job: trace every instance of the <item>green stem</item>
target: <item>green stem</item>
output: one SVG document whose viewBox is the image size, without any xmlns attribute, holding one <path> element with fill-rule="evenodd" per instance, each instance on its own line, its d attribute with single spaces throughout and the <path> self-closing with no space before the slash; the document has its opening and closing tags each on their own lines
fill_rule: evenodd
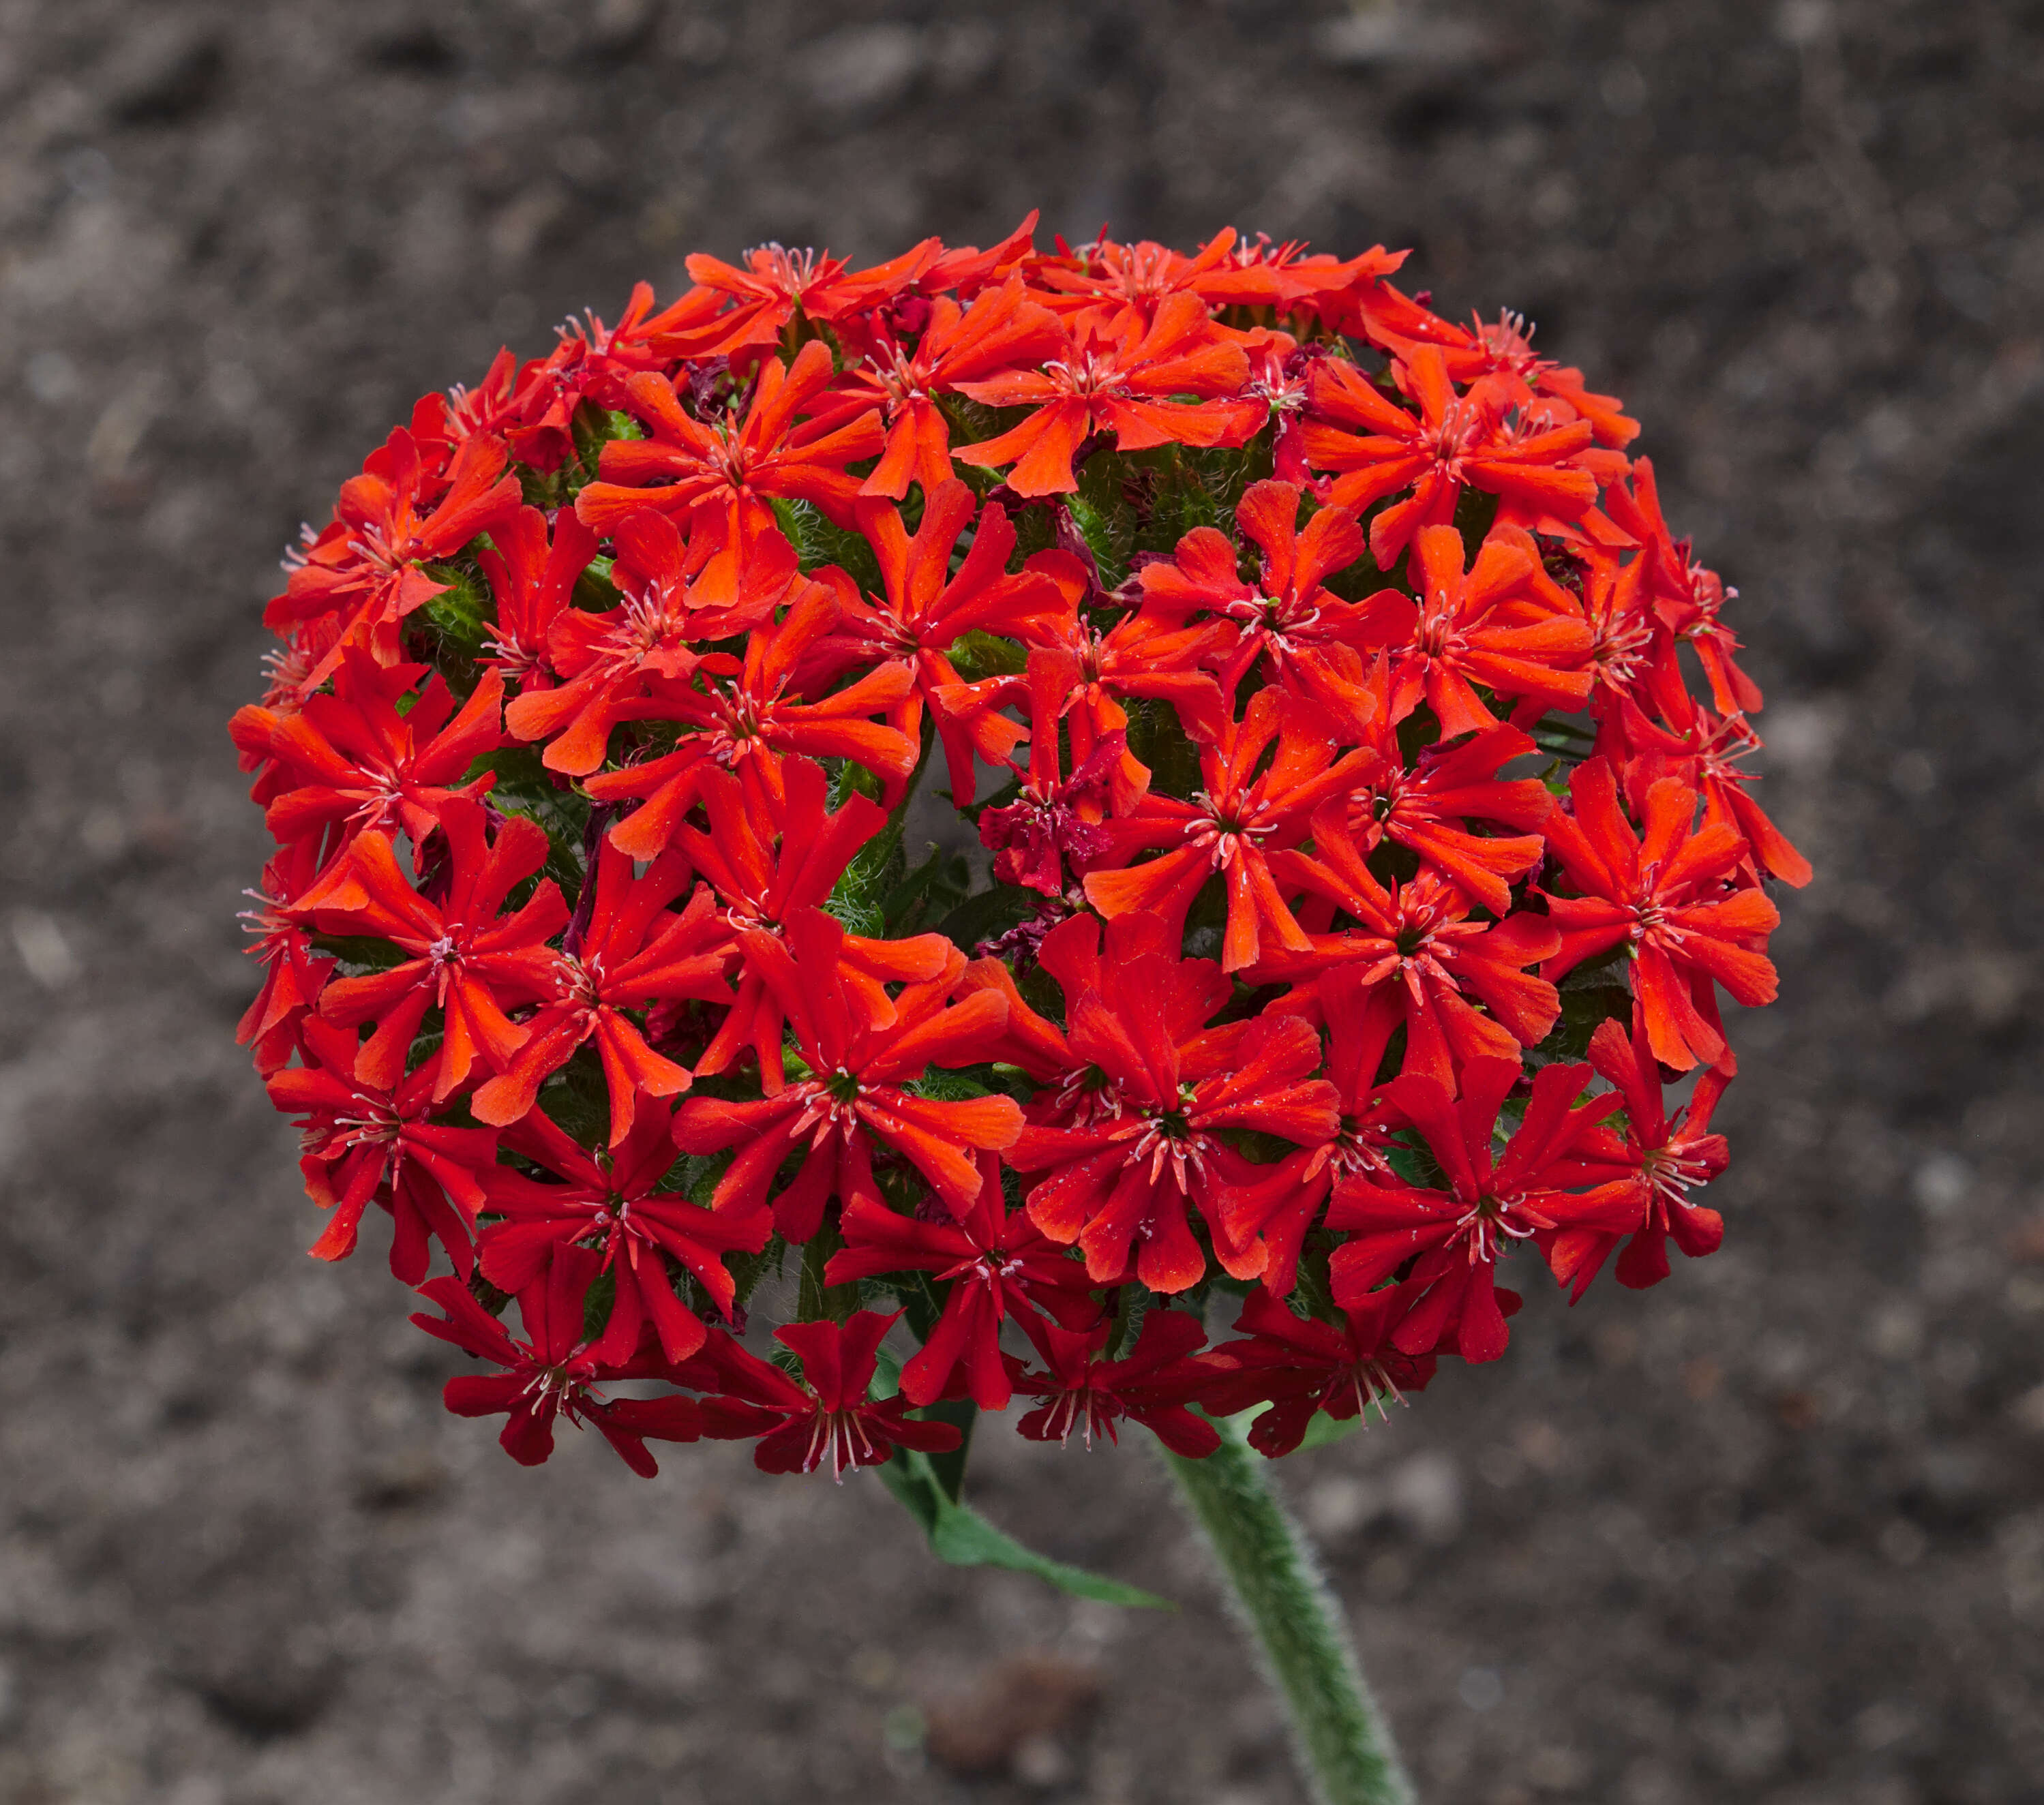
<svg viewBox="0 0 2044 1805">
<path fill-rule="evenodd" d="M 1201 1461 L 1163 1453 L 1189 1512 L 1203 1530 L 1229 1587 L 1235 1614 L 1255 1635 L 1268 1674 L 1288 1705 L 1311 1795 L 1321 1805 L 1413 1805 L 1415 1796 L 1387 1726 L 1364 1680 L 1336 1601 L 1304 1534 L 1272 1492 L 1263 1474 L 1266 1462 L 1247 1446 L 1245 1423 L 1231 1418 L 1216 1422 L 1223 1439 L 1217 1452 Z"/>
</svg>

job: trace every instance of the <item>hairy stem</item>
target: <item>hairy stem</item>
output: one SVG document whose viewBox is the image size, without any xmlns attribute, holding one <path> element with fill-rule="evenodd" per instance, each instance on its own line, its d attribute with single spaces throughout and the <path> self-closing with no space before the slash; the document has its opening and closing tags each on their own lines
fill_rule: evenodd
<svg viewBox="0 0 2044 1805">
<path fill-rule="evenodd" d="M 1203 1532 L 1227 1580 L 1234 1613 L 1255 1638 L 1267 1674 L 1286 1703 L 1309 1791 L 1320 1805 L 1413 1805 L 1415 1795 L 1389 1731 L 1362 1675 L 1336 1601 L 1303 1532 L 1273 1493 L 1262 1471 L 1267 1463 L 1247 1446 L 1245 1424 L 1231 1419 L 1218 1421 L 1221 1447 L 1204 1460 L 1189 1460 L 1162 1450 L 1185 1504 Z"/>
</svg>

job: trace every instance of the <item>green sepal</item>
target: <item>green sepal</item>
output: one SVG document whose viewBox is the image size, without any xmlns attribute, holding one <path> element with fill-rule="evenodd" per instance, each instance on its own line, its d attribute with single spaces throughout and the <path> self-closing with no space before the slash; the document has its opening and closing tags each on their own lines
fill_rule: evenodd
<svg viewBox="0 0 2044 1805">
<path fill-rule="evenodd" d="M 861 534 L 839 528 L 810 502 L 774 497 L 770 501 L 778 524 L 796 551 L 801 568 L 806 572 L 832 564 L 845 570 L 865 591 L 878 595 L 885 589 L 879 566 L 870 545 Z"/>
</svg>

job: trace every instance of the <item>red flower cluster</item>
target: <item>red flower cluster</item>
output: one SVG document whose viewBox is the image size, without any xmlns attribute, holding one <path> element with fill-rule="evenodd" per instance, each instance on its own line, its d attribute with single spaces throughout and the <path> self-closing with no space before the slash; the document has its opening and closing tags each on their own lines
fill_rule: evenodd
<svg viewBox="0 0 2044 1805">
<path fill-rule="evenodd" d="M 537 362 L 501 355 L 478 388 L 422 399 L 290 561 L 269 694 L 232 727 L 277 843 L 255 918 L 266 980 L 240 1030 L 277 1105 L 301 1119 L 308 1189 L 332 1214 L 313 1251 L 343 1258 L 372 1204 L 393 1218 L 392 1270 L 438 1308 L 417 1321 L 498 1371 L 449 1384 L 451 1409 L 503 1415 L 514 1457 L 544 1459 L 557 1419 L 594 1425 L 643 1473 L 650 1439 L 751 1437 L 767 1469 L 844 1469 L 957 1445 L 960 1409 L 1032 1400 L 1023 1434 L 1089 1440 L 1130 1418 L 1194 1455 L 1216 1445 L 1208 1414 L 1263 1407 L 1252 1438 L 1267 1454 L 1429 1378 L 1439 1358 L 1497 1358 L 1517 1300 L 1497 1279 L 1522 1243 L 1577 1296 L 1608 1260 L 1635 1287 L 1719 1243 L 1720 1219 L 1691 1196 L 1727 1163 L 1708 1118 L 1735 1068 L 1718 1002 L 1773 1000 L 1765 879 L 1808 879 L 1735 762 L 1759 744 L 1722 585 L 1671 534 L 1620 404 L 1538 354 L 1516 316 L 1455 325 L 1391 284 L 1402 257 L 1377 248 L 1347 262 L 1225 232 L 1189 258 L 1151 243 L 1035 248 L 1032 220 L 991 252 L 924 244 L 871 270 L 778 248 L 689 264 L 697 286 L 663 311 L 642 285 L 614 328 L 590 316 Z M 901 843 L 907 800 L 939 755 L 951 795 L 993 857 L 978 891 L 955 853 L 910 866 Z M 773 1360 L 743 1346 L 748 1298 L 796 1265 Z M 1236 1338 L 1208 1344 L 1217 1292 L 1237 1300 Z"/>
</svg>

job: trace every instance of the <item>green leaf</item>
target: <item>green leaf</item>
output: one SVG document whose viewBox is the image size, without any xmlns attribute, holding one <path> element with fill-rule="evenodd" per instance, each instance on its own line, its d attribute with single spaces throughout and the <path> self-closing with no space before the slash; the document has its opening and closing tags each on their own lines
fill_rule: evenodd
<svg viewBox="0 0 2044 1805">
<path fill-rule="evenodd" d="M 1608 1020 L 1629 1021 L 1632 998 L 1624 984 L 1611 982 L 1607 976 L 1602 981 L 1572 987 L 1565 981 L 1559 991 L 1561 1013 L 1555 1025 L 1545 1039 L 1528 1052 L 1527 1058 L 1532 1066 L 1583 1058 L 1598 1025 Z"/>
<path fill-rule="evenodd" d="M 970 895 L 939 923 L 937 930 L 971 958 L 980 943 L 994 938 L 1032 917 L 1042 900 L 1036 893 L 1020 886 L 997 883 L 992 889 Z"/>
<path fill-rule="evenodd" d="M 371 936 L 345 936 L 315 933 L 309 937 L 313 950 L 339 959 L 344 975 L 353 975 L 391 970 L 412 957 L 393 942 Z"/>
<path fill-rule="evenodd" d="M 877 1470 L 886 1488 L 923 1528 L 933 1552 L 947 1563 L 962 1566 L 989 1565 L 1031 1574 L 1073 1596 L 1130 1607 L 1174 1610 L 1173 1603 L 1142 1590 L 1039 1554 L 1013 1539 L 951 1495 L 929 1456 L 898 1447 L 891 1460 Z"/>
<path fill-rule="evenodd" d="M 932 843 L 924 862 L 906 873 L 881 902 L 885 935 L 891 939 L 905 938 L 924 931 L 932 921 L 945 919 L 965 899 L 970 883 L 970 866 L 962 853 L 947 853 Z"/>
<path fill-rule="evenodd" d="M 494 598 L 476 571 L 451 563 L 426 566 L 426 573 L 433 581 L 448 586 L 414 612 L 405 622 L 406 635 L 422 640 L 430 659 L 458 697 L 464 699 L 472 692 L 478 677 L 476 666 L 494 621 Z"/>
<path fill-rule="evenodd" d="M 590 1342 L 599 1339 L 607 1325 L 615 1302 L 617 1277 L 614 1270 L 600 1273 L 591 1281 L 584 1299 L 583 1339 Z"/>
<path fill-rule="evenodd" d="M 1183 800 L 1190 797 L 1204 782 L 1197 747 L 1185 732 L 1170 704 L 1152 698 L 1135 698 L 1128 701 L 1128 744 L 1132 753 L 1152 771 L 1152 791 Z"/>
<path fill-rule="evenodd" d="M 970 682 L 992 676 L 1020 674 L 1027 669 L 1027 648 L 1016 641 L 973 628 L 957 636 L 947 655 L 961 677 Z"/>
</svg>

